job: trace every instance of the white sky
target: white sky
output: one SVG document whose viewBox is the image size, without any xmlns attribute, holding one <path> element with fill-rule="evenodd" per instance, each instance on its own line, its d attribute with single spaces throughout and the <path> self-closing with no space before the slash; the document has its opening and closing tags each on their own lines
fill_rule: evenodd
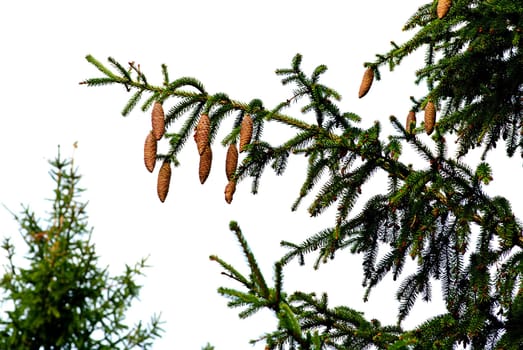
<svg viewBox="0 0 523 350">
<path fill-rule="evenodd" d="M 119 114 L 129 96 L 121 86 L 90 88 L 77 83 L 85 79 L 102 75 L 83 58 L 89 53 L 104 62 L 109 55 L 123 63 L 138 62 L 152 83 L 161 83 L 160 64 L 167 63 L 171 77 L 192 76 L 201 80 L 209 92 L 225 91 L 233 99 L 247 102 L 260 97 L 268 108 L 291 96 L 291 89 L 282 86 L 273 70 L 289 67 L 292 57 L 298 52 L 303 54 L 303 66 L 308 72 L 321 63 L 329 67 L 323 81 L 343 95 L 342 108 L 360 114 L 366 126 L 378 119 L 389 130 L 388 116 L 392 114 L 403 120 L 410 107 L 409 95 L 422 95 L 424 88 L 413 85 L 414 70 L 419 67 L 424 53 L 414 55 L 392 74 L 382 69 L 382 81 L 376 82 L 365 99 L 357 100 L 357 92 L 363 71 L 363 63 L 388 50 L 390 39 L 400 43 L 410 34 L 401 32 L 402 25 L 423 1 L 323 1 L 231 1 L 108 1 L 92 0 L 85 2 L 49 1 L 11 1 L 0 4 L 0 69 L 1 122 L 0 139 L 3 168 L 0 184 L 0 203 L 17 212 L 21 203 L 28 204 L 44 217 L 53 186 L 49 177 L 47 160 L 53 158 L 60 144 L 63 156 L 72 156 L 74 142 L 78 141 L 75 160 L 83 177 L 81 185 L 87 189 L 88 211 L 101 266 L 109 265 L 114 274 L 121 272 L 125 263 L 131 264 L 145 256 L 150 256 L 140 302 L 131 310 L 130 319 L 147 321 L 153 313 L 162 312 L 165 332 L 154 349 L 199 349 L 209 341 L 217 350 L 251 348 L 247 341 L 274 329 L 274 317 L 264 312 L 245 321 L 237 319 L 237 311 L 226 308 L 226 300 L 215 292 L 220 285 L 237 286 L 222 275 L 218 265 L 207 260 L 210 254 L 217 254 L 243 271 L 243 257 L 227 223 L 237 219 L 267 277 L 272 275 L 272 265 L 284 252 L 278 245 L 282 239 L 299 242 L 307 236 L 334 224 L 333 210 L 316 219 L 309 219 L 306 211 L 310 197 L 295 214 L 289 211 L 304 177 L 304 158 L 292 160 L 285 176 L 277 178 L 268 169 L 257 196 L 250 195 L 250 180 L 239 184 L 232 205 L 227 205 L 223 199 L 225 150 L 217 143 L 214 147 L 213 169 L 205 185 L 200 185 L 197 173 L 198 161 L 195 145 L 191 141 L 180 157 L 182 164 L 173 171 L 170 192 L 165 203 L 161 204 L 156 195 L 156 173 L 149 175 L 143 164 L 143 143 L 150 126 L 150 115 L 137 109 L 125 119 Z M 362 303 L 360 258 L 341 255 L 333 262 L 313 272 L 310 264 L 299 268 L 295 262 L 286 269 L 286 291 L 328 291 L 332 305 L 345 304 L 389 324 L 395 323 L 397 304 L 394 298 L 395 286 L 387 282 L 373 292 L 369 303 Z M 409 327 L 440 311 L 441 302 L 428 305 L 419 302 L 404 326 Z M 0 210 L 0 234 L 18 239 L 18 227 L 6 210 Z M 510 193 L 505 181 L 494 181 L 490 188 Z M 282 136 L 282 128 L 267 127 L 265 135 Z M 503 170 L 494 174 L 496 179 L 515 173 Z M 369 196 L 382 190 L 368 185 Z M 438 299 L 439 290 L 435 285 L 433 298 Z M 520 163 L 511 166 L 520 171 Z M 264 349 L 262 342 L 254 349 Z"/>
</svg>

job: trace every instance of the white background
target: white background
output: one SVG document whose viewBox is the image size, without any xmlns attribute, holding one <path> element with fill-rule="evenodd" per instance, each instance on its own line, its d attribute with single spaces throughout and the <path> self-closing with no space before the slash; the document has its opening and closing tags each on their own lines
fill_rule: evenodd
<svg viewBox="0 0 523 350">
<path fill-rule="evenodd" d="M 151 83 L 161 85 L 160 64 L 168 64 L 171 79 L 186 76 L 199 78 L 210 93 L 225 92 L 233 99 L 246 102 L 259 97 L 269 109 L 292 95 L 291 89 L 282 86 L 273 70 L 288 67 L 295 53 L 303 53 L 303 67 L 308 72 L 321 63 L 330 67 L 322 81 L 342 93 L 341 109 L 361 115 L 364 127 L 379 119 L 386 131 L 391 129 L 387 118 L 394 114 L 402 121 L 410 108 L 409 95 L 423 96 L 424 86 L 414 86 L 414 71 L 422 65 L 422 51 L 406 59 L 392 74 L 382 68 L 382 78 L 361 101 L 357 96 L 364 63 L 389 50 L 391 40 L 401 43 L 412 34 L 400 31 L 404 23 L 424 1 L 231 1 L 92 1 L 80 2 L 52 1 L 4 1 L 0 6 L 0 122 L 0 147 L 1 153 L 0 202 L 17 213 L 21 203 L 28 204 L 44 218 L 53 189 L 47 161 L 55 156 L 59 144 L 65 158 L 73 155 L 73 143 L 79 141 L 74 157 L 81 174 L 94 239 L 101 266 L 108 265 L 114 274 L 143 257 L 150 256 L 139 301 L 129 313 L 130 322 L 148 319 L 154 313 L 162 313 L 165 332 L 154 349 L 199 349 L 209 341 L 217 350 L 251 348 L 247 341 L 275 328 L 275 317 L 263 312 L 245 321 L 237 318 L 237 311 L 226 308 L 226 300 L 215 292 L 220 285 L 237 285 L 220 274 L 221 268 L 207 258 L 215 253 L 242 271 L 244 259 L 227 223 L 237 219 L 268 279 L 272 278 L 272 265 L 285 251 L 278 246 L 282 239 L 296 242 L 334 223 L 333 210 L 311 220 L 305 211 L 312 198 L 307 198 L 297 212 L 289 211 L 305 175 L 304 158 L 292 159 L 284 177 L 276 177 L 268 168 L 257 195 L 250 194 L 250 180 L 239 184 L 231 206 L 223 199 L 225 149 L 215 143 L 212 173 L 204 186 L 199 184 L 197 151 L 191 139 L 180 156 L 181 166 L 173 170 L 170 193 L 163 205 L 156 196 L 156 173 L 148 173 L 143 164 L 143 143 L 150 126 L 150 115 L 137 109 L 125 119 L 119 114 L 130 95 L 120 86 L 88 88 L 79 81 L 102 75 L 84 59 L 89 53 L 104 63 L 109 55 L 123 63 L 138 62 Z M 331 305 L 345 304 L 387 324 L 396 323 L 395 285 L 388 279 L 372 293 L 369 303 L 362 303 L 360 258 L 345 255 L 313 272 L 311 256 L 305 268 L 293 263 L 286 268 L 285 288 L 289 293 L 295 290 L 329 292 Z M 521 170 L 517 156 L 508 171 L 508 161 L 496 169 L 491 190 L 511 197 L 509 184 Z M 442 311 L 439 290 L 435 284 L 433 304 L 419 302 L 403 326 L 408 328 Z M 20 242 L 17 226 L 6 209 L 0 210 L 0 234 Z M 286 134 L 283 127 L 266 126 L 266 138 L 280 141 Z M 383 191 L 383 187 L 365 186 L 366 197 Z M 406 152 L 404 160 L 416 162 L 416 154 Z M 264 349 L 262 341 L 254 348 Z"/>
</svg>

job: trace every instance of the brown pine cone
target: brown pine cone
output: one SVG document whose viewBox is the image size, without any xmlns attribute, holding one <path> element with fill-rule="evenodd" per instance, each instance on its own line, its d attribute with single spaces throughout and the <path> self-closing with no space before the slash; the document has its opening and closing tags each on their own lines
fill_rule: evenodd
<svg viewBox="0 0 523 350">
<path fill-rule="evenodd" d="M 209 144 L 204 149 L 203 153 L 200 155 L 199 170 L 199 177 L 201 184 L 204 184 L 210 172 L 212 161 L 212 150 Z"/>
<path fill-rule="evenodd" d="M 427 134 L 429 135 L 433 132 L 435 123 L 436 113 L 436 109 L 434 104 L 432 101 L 428 101 L 428 102 L 425 107 L 424 122 L 424 127 Z"/>
<path fill-rule="evenodd" d="M 446 16 L 452 4 L 452 1 L 450 0 L 438 0 L 437 9 L 437 16 L 440 20 L 441 19 Z"/>
<path fill-rule="evenodd" d="M 201 157 L 204 151 L 206 146 L 208 145 L 210 128 L 210 120 L 208 114 L 202 114 L 196 127 L 194 138 L 197 145 L 198 152 Z"/>
<path fill-rule="evenodd" d="M 168 161 L 164 161 L 160 169 L 158 174 L 157 189 L 157 193 L 159 198 L 161 202 L 164 202 L 168 193 L 169 189 L 170 182 L 171 176 L 171 169 L 170 164 Z"/>
<path fill-rule="evenodd" d="M 240 142 L 239 146 L 240 152 L 244 152 L 246 146 L 250 143 L 252 137 L 253 129 L 253 121 L 250 115 L 246 114 L 243 118 L 240 129 Z"/>
<path fill-rule="evenodd" d="M 157 101 L 154 104 L 151 115 L 152 132 L 156 139 L 156 140 L 160 140 L 164 134 L 165 132 L 165 117 L 163 108 L 161 103 Z"/>
<path fill-rule="evenodd" d="M 374 79 L 374 72 L 372 68 L 368 67 L 365 71 L 360 85 L 359 92 L 359 98 L 363 97 L 367 94 L 370 89 Z"/>
<path fill-rule="evenodd" d="M 234 191 L 235 193 L 236 186 L 236 182 L 231 180 L 230 180 L 226 186 L 225 189 L 224 194 L 225 192 L 225 199 L 228 204 L 229 204 L 232 202 Z"/>
<path fill-rule="evenodd" d="M 414 133 L 414 130 L 416 126 L 416 116 L 414 111 L 410 111 L 407 116 L 406 121 L 406 129 L 407 133 L 412 134 Z"/>
<path fill-rule="evenodd" d="M 153 134 L 151 130 L 147 136 L 144 145 L 144 162 L 146 167 L 149 172 L 153 172 L 155 166 L 157 153 L 157 143 L 156 139 Z"/>
<path fill-rule="evenodd" d="M 238 152 L 237 148 L 235 144 L 230 144 L 227 151 L 225 168 L 226 176 L 228 180 L 231 180 L 236 170 L 238 161 Z"/>
</svg>

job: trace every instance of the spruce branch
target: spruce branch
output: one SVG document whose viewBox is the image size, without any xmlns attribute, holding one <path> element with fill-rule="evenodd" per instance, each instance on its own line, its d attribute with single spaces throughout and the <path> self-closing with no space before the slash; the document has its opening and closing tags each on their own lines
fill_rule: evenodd
<svg viewBox="0 0 523 350">
<path fill-rule="evenodd" d="M 286 263 L 282 260 L 274 263 L 274 287 L 269 287 L 267 296 L 258 286 L 255 275 L 252 270 L 254 256 L 245 252 L 246 241 L 241 232 L 235 235 L 245 255 L 253 281 L 249 282 L 232 267 L 215 256 L 211 256 L 212 260 L 216 261 L 227 270 L 226 275 L 241 283 L 246 290 L 244 291 L 232 288 L 220 287 L 217 292 L 229 299 L 228 307 L 240 307 L 244 309 L 238 314 L 242 318 L 249 317 L 261 309 L 271 310 L 279 320 L 277 329 L 251 342 L 265 341 L 268 347 L 272 349 L 280 347 L 286 344 L 294 344 L 303 349 L 315 349 L 349 347 L 364 347 L 373 345 L 380 349 L 385 349 L 389 343 L 394 342 L 402 331 L 398 326 L 383 326 L 376 320 L 366 320 L 361 312 L 342 306 L 332 308 L 328 307 L 328 298 L 325 293 L 319 298 L 310 293 L 298 292 L 288 295 L 283 289 L 283 281 L 284 277 L 283 268 Z M 231 222 L 230 226 L 233 231 L 238 232 L 239 228 L 235 222 Z"/>
<path fill-rule="evenodd" d="M 521 40 L 512 40 L 521 30 L 519 22 L 515 19 L 521 17 L 522 10 L 509 1 L 502 4 L 493 5 L 488 2 L 473 4 L 469 2 L 460 2 L 453 4 L 452 11 L 441 20 L 436 18 L 434 7 L 429 4 L 420 7 L 405 24 L 404 30 L 419 28 L 418 32 L 403 44 L 390 43 L 392 47 L 387 53 L 377 55 L 377 61 L 368 63 L 377 67 L 387 64 L 391 70 L 414 51 L 425 50 L 426 56 L 424 66 L 416 72 L 417 78 L 416 83 L 426 81 L 429 92 L 422 100 L 430 97 L 440 102 L 443 112 L 438 123 L 442 131 L 459 134 L 459 154 L 464 155 L 474 148 L 482 145 L 484 149 L 484 156 L 493 149 L 501 138 L 506 141 L 507 155 L 512 156 L 521 145 L 522 136 L 511 132 L 512 137 L 507 140 L 508 131 L 516 129 L 520 132 L 523 125 L 514 123 L 514 118 L 521 116 L 522 77 L 521 73 L 522 59 L 521 50 L 517 50 Z M 415 109 L 420 106 L 416 102 Z"/>
<path fill-rule="evenodd" d="M 254 286 L 251 282 L 235 269 L 235 268 L 218 257 L 214 255 L 212 255 L 208 258 L 212 261 L 215 261 L 223 267 L 227 272 L 223 272 L 223 274 L 241 283 L 246 287 L 250 289 L 254 287 Z"/>
<path fill-rule="evenodd" d="M 236 237 L 242 248 L 244 254 L 248 262 L 249 266 L 251 270 L 251 275 L 253 279 L 254 285 L 259 291 L 259 292 L 265 299 L 269 299 L 269 289 L 266 283 L 262 273 L 257 263 L 255 258 L 248 245 L 242 233 L 240 228 L 236 222 L 232 221 L 230 223 L 230 229 L 235 233 Z"/>
<path fill-rule="evenodd" d="M 508 138 L 507 149 L 511 155 L 520 146 L 521 82 L 517 63 L 522 59 L 517 51 L 510 51 L 504 63 L 494 53 L 509 47 L 479 36 L 474 17 L 484 15 L 461 2 L 442 20 L 436 19 L 434 6 L 423 6 L 406 27 L 423 26 L 414 38 L 401 46 L 393 42 L 391 52 L 365 64 L 379 76 L 379 67 L 387 63 L 392 70 L 407 54 L 426 46 L 426 65 L 417 72 L 418 80 L 427 82 L 429 93 L 421 98 L 411 98 L 414 111 L 419 111 L 430 100 L 440 107 L 434 135 L 427 142 L 421 135 L 422 127 L 408 133 L 393 115 L 389 120 L 398 133 L 383 140 L 379 121 L 366 130 L 356 125 L 362 119 L 353 113 L 340 111 L 336 103 L 341 97 L 335 90 L 320 84 L 320 77 L 327 68 L 320 65 L 308 77 L 301 69 L 301 54 L 294 57 L 289 68 L 277 70 L 284 85 L 293 85 L 292 97 L 279 103 L 272 109 L 266 109 L 261 100 L 255 98 L 248 103 L 237 101 L 222 93 L 208 94 L 197 80 L 188 78 L 169 82 L 165 66 L 163 87 L 150 86 L 138 66 L 132 65 L 132 71 L 139 76 L 131 82 L 123 72 L 112 73 L 97 66 L 106 76 L 101 80 L 84 82 L 91 85 L 116 83 L 151 94 L 142 108 L 156 100 L 166 101 L 172 98 L 176 102 L 166 115 L 167 125 L 172 127 L 180 118 L 182 125 L 179 132 L 169 134 L 171 149 L 164 157 L 175 157 L 182 149 L 202 112 L 209 113 L 211 120 L 209 141 L 213 142 L 224 119 L 235 116 L 233 128 L 221 142 L 224 146 L 235 142 L 239 135 L 241 121 L 247 113 L 253 117 L 252 142 L 245 147 L 245 156 L 234 176 L 236 182 L 252 176 L 252 192 L 256 194 L 264 170 L 270 165 L 277 174 L 283 174 L 290 156 L 305 155 L 308 159 L 306 176 L 292 210 L 296 208 L 307 195 L 315 193 L 309 209 L 313 216 L 337 204 L 335 226 L 318 232 L 300 243 L 281 242 L 289 249 L 275 269 L 275 289 L 269 288 L 238 226 L 231 226 L 241 244 L 251 273 L 247 280 L 221 261 L 227 275 L 241 283 L 258 297 L 252 300 L 242 299 L 241 294 L 230 294 L 239 305 L 248 307 L 243 315 L 247 316 L 265 306 L 280 311 L 279 303 L 286 303 L 299 324 L 301 334 L 291 318 L 284 322 L 286 329 L 277 331 L 266 337 L 268 343 L 278 346 L 323 341 L 328 335 L 307 329 L 307 325 L 320 321 L 303 318 L 296 306 L 281 295 L 282 267 L 296 257 L 303 263 L 305 254 L 318 253 L 315 268 L 346 248 L 355 253 L 362 253 L 367 298 L 371 290 L 390 272 L 398 280 L 409 257 L 418 263 L 418 271 L 403 281 L 397 294 L 402 302 L 399 319 L 404 319 L 419 296 L 428 301 L 431 296 L 430 278 L 442 281 L 445 299 L 451 317 L 465 317 L 468 321 L 460 326 L 460 332 L 473 332 L 477 344 L 486 344 L 477 332 L 482 321 L 489 323 L 486 337 L 492 337 L 502 328 L 500 319 L 491 312 L 502 297 L 506 305 L 513 298 L 511 286 L 499 275 L 476 270 L 498 265 L 523 247 L 522 226 L 505 199 L 486 195 L 484 189 L 492 180 L 488 163 L 482 162 L 474 171 L 459 159 L 472 148 L 484 144 L 486 152 L 495 147 L 500 135 Z M 390 180 L 387 190 L 372 197 L 355 213 L 360 188 L 377 172 L 385 173 Z M 262 137 L 266 122 L 278 123 L 296 132 L 280 145 L 273 145 Z M 419 153 L 421 165 L 417 168 L 402 162 L 401 155 L 405 144 Z M 448 146 L 444 137 L 448 133 L 457 133 L 459 148 L 457 158 L 448 155 Z M 302 102 L 303 118 L 285 115 L 284 109 L 297 102 Z M 488 287 L 499 281 L 505 286 L 501 297 Z M 478 227 L 480 244 L 471 246 L 471 234 Z M 475 284 L 487 290 L 471 292 L 470 275 Z M 507 71 L 492 77 L 480 70 L 485 67 L 485 71 Z M 493 239 L 500 242 L 500 248 L 488 248 Z M 466 49 L 473 44 L 481 44 L 478 52 Z M 501 9 L 489 9 L 496 19 Z M 473 310 L 478 299 L 483 303 L 480 309 Z M 483 258 L 464 259 L 466 253 Z M 484 63 L 483 53 L 493 61 Z M 519 278 L 520 274 L 512 271 L 509 276 Z M 345 325 L 336 336 L 341 340 Z M 477 75 L 480 79 L 480 84 L 472 83 Z"/>
</svg>

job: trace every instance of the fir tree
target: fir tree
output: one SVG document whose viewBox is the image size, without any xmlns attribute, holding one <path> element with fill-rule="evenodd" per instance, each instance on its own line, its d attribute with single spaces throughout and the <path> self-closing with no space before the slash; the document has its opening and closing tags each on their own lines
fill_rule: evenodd
<svg viewBox="0 0 523 350">
<path fill-rule="evenodd" d="M 493 180 L 491 167 L 485 156 L 503 140 L 508 158 L 518 152 L 523 156 L 523 60 L 522 50 L 523 8 L 521 2 L 512 0 L 454 1 L 432 1 L 421 7 L 408 19 L 404 29 L 416 32 L 404 44 L 393 43 L 389 51 L 364 64 L 365 71 L 358 97 L 363 98 L 381 78 L 380 69 L 394 69 L 407 56 L 417 50 L 425 50 L 425 63 L 417 71 L 416 83 L 427 83 L 427 95 L 411 97 L 412 105 L 406 124 L 391 115 L 390 122 L 397 132 L 383 136 L 379 121 L 367 128 L 360 127 L 360 116 L 337 107 L 341 96 L 336 90 L 321 83 L 320 77 L 328 68 L 321 64 L 308 75 L 301 67 L 302 55 L 296 54 L 289 67 L 275 71 L 285 85 L 292 86 L 292 95 L 273 107 L 266 107 L 259 98 L 243 103 L 223 93 L 209 94 L 199 80 L 188 76 L 170 80 L 166 66 L 162 65 L 163 85 L 153 85 L 135 64 L 126 67 L 110 57 L 111 69 L 90 55 L 85 58 L 104 74 L 81 82 L 90 86 L 121 84 L 134 92 L 121 114 L 126 115 L 147 95 L 141 107 L 144 113 L 156 102 L 169 107 L 165 115 L 165 127 L 177 130 L 162 136 L 168 140 L 169 150 L 154 157 L 178 166 L 178 156 L 194 130 L 198 146 L 211 148 L 214 144 L 223 119 L 234 118 L 234 126 L 221 141 L 222 146 L 234 145 L 245 138 L 244 120 L 250 117 L 249 135 L 242 159 L 226 187 L 226 202 L 232 201 L 235 188 L 248 178 L 252 178 L 252 192 L 257 193 L 263 171 L 268 167 L 283 175 L 290 156 L 303 154 L 308 158 L 307 175 L 291 209 L 295 210 L 308 195 L 313 197 L 308 209 L 311 216 L 319 215 L 333 205 L 338 212 L 333 226 L 311 235 L 299 243 L 282 242 L 289 252 L 274 264 L 274 285 L 268 285 L 237 223 L 231 222 L 231 229 L 240 243 L 250 270 L 246 276 L 217 256 L 210 257 L 224 268 L 225 274 L 242 285 L 241 289 L 222 288 L 218 291 L 229 299 L 229 307 L 243 307 L 240 317 L 247 317 L 264 308 L 272 310 L 279 320 L 278 328 L 262 337 L 268 348 L 335 349 L 359 349 L 372 346 L 382 349 L 400 349 L 451 348 L 459 344 L 475 348 L 518 349 L 523 347 L 523 246 L 522 225 L 505 197 L 486 195 L 485 187 Z M 289 294 L 283 288 L 285 265 L 296 259 L 302 263 L 306 254 L 317 254 L 316 267 L 346 253 L 362 254 L 366 297 L 388 273 L 401 282 L 396 294 L 400 303 L 397 325 L 384 326 L 377 320 L 366 320 L 363 315 L 347 306 L 329 306 L 327 295 L 318 296 L 300 291 Z M 446 311 L 411 330 L 405 330 L 400 326 L 418 298 L 430 301 L 432 280 L 441 280 Z M 354 206 L 367 182 L 378 172 L 388 174 L 388 188 L 366 201 L 363 209 L 356 211 Z M 274 144 L 263 134 L 265 123 L 277 123 L 295 130 L 295 135 L 280 144 Z M 416 165 L 404 163 L 400 157 L 404 147 L 411 147 L 421 156 Z M 483 149 L 483 157 L 471 165 L 463 160 L 476 146 Z M 417 262 L 417 272 L 405 277 L 401 273 L 409 258 Z M 285 114 L 294 103 L 301 103 L 302 118 Z M 449 140 L 455 140 L 458 146 L 455 154 L 449 154 Z M 204 128 L 197 126 L 203 115 L 209 118 L 209 125 Z M 416 114 L 423 114 L 424 121 L 415 125 Z"/>
<path fill-rule="evenodd" d="M 125 323 L 126 312 L 137 297 L 141 287 L 136 281 L 146 266 L 146 259 L 141 260 L 133 266 L 126 266 L 124 274 L 111 277 L 106 269 L 96 266 L 98 261 L 87 220 L 86 204 L 79 200 L 83 191 L 79 186 L 80 176 L 74 166 L 72 159 L 62 159 L 59 154 L 54 160 L 50 161 L 51 167 L 50 175 L 56 184 L 51 201 L 53 205 L 48 217 L 42 220 L 26 205 L 20 215 L 13 214 L 20 227 L 20 232 L 29 250 L 25 256 L 29 266 L 17 266 L 14 247 L 9 238 L 5 238 L 2 247 L 7 255 L 8 262 L 0 283 L 2 295 L 2 313 L 0 317 L 0 349 L 56 349 L 149 349 L 155 337 L 161 336 L 160 319 L 155 315 L 148 324 L 140 322 L 131 327 Z"/>
</svg>

